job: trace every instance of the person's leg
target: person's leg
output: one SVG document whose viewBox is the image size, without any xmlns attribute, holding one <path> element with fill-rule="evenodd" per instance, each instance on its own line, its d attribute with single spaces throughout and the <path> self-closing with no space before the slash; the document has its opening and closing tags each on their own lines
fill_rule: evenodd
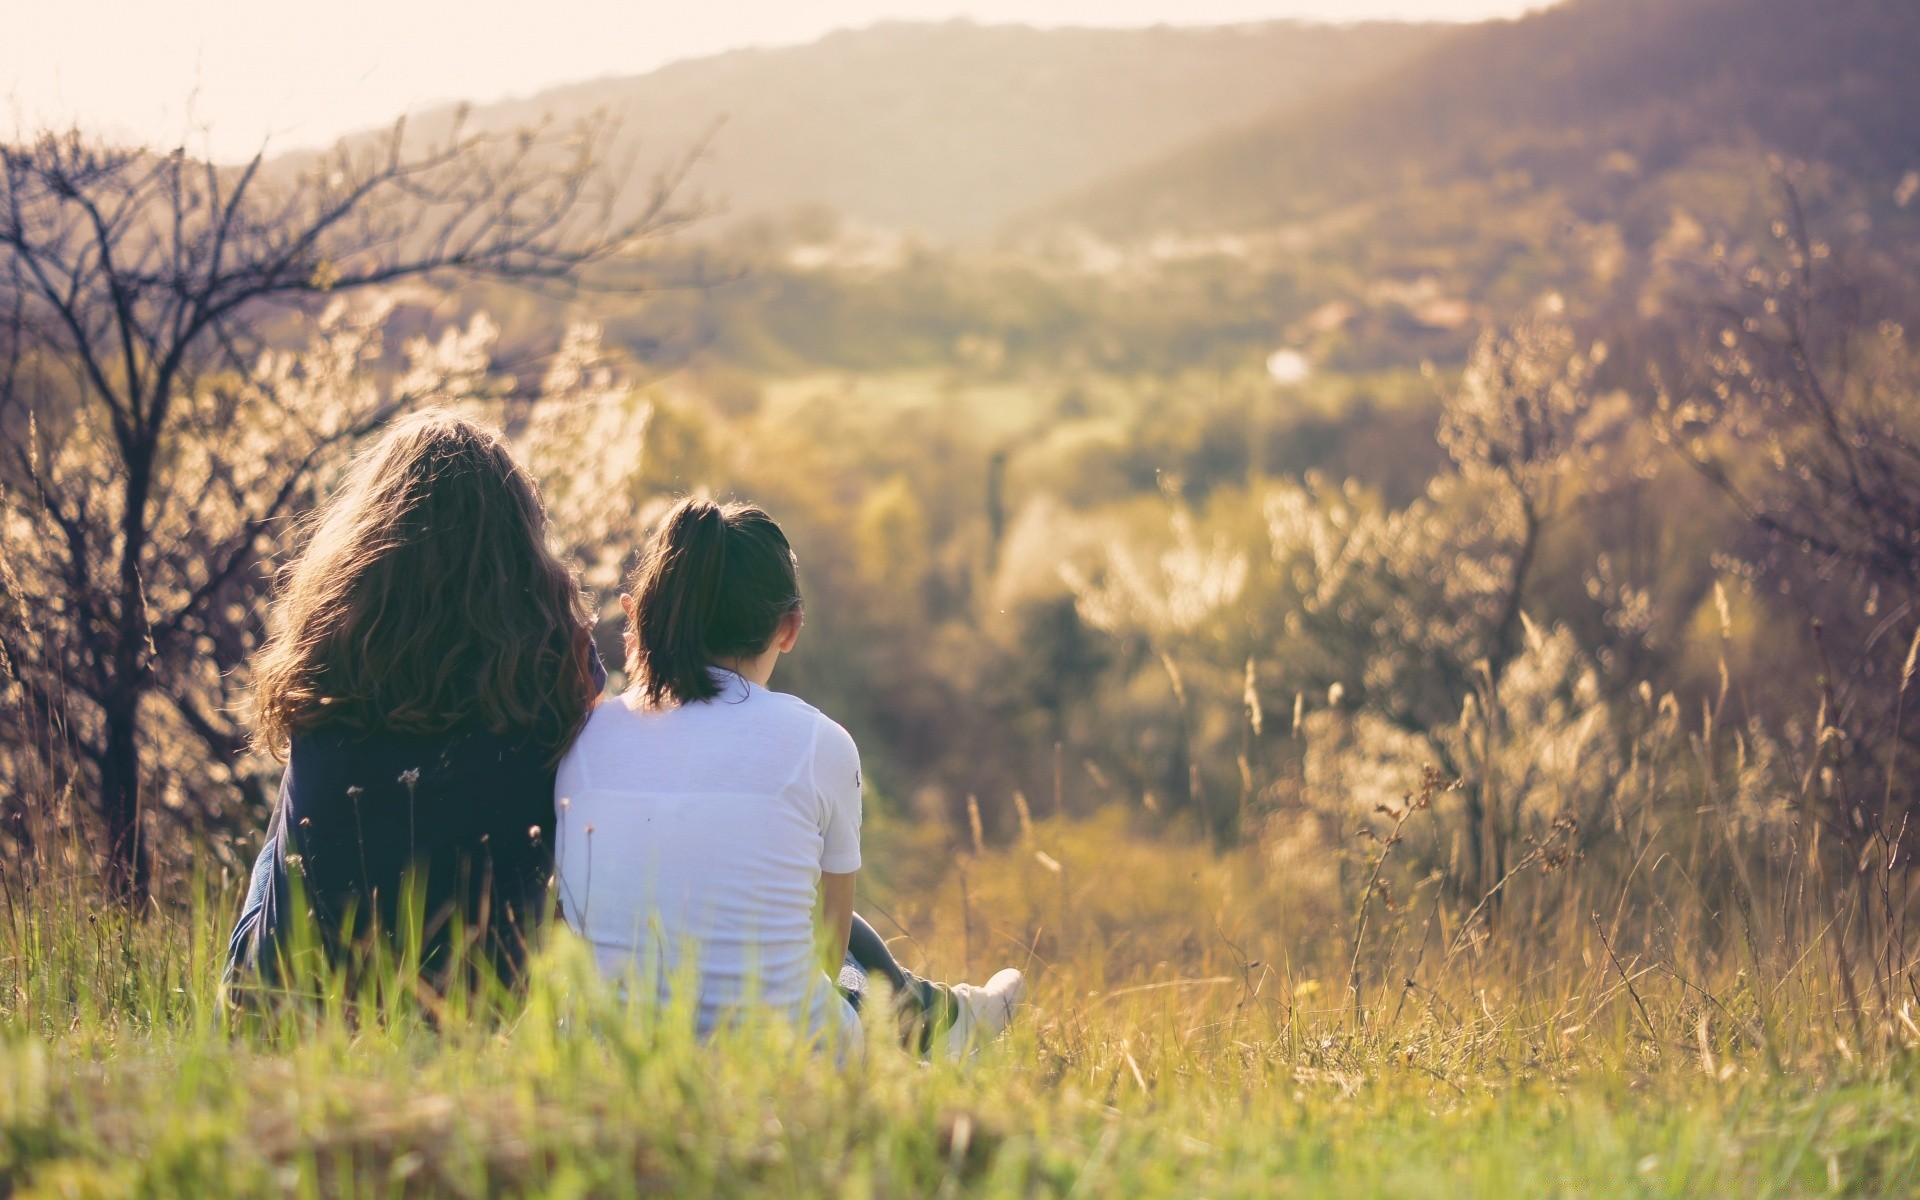
<svg viewBox="0 0 1920 1200">
<path fill-rule="evenodd" d="M 929 1053 L 935 1034 L 952 1027 L 957 1010 L 949 987 L 920 978 L 901 966 L 880 934 L 856 912 L 852 917 L 847 958 L 865 974 L 878 974 L 887 979 L 894 990 L 896 1015 L 904 1042 L 910 1050 L 923 1054 Z"/>
<path fill-rule="evenodd" d="M 858 1008 L 862 1007 L 868 987 L 868 977 L 876 973 L 887 979 L 897 997 L 915 998 L 922 995 L 927 985 L 902 967 L 893 956 L 883 937 L 861 916 L 855 912 L 851 919 L 848 948 L 838 979 L 840 988 Z"/>
<path fill-rule="evenodd" d="M 878 972 L 888 979 L 897 991 L 907 990 L 909 974 L 900 966 L 882 937 L 857 911 L 852 915 L 847 955 L 869 973 Z"/>
<path fill-rule="evenodd" d="M 938 1046 L 947 1057 L 962 1058 L 1004 1028 L 1011 1019 L 1023 989 L 1023 974 L 1014 968 L 1000 972 L 982 988 L 963 983 L 951 986 L 926 980 L 902 968 L 883 939 L 857 912 L 852 918 L 847 959 L 841 974 L 841 985 L 857 1009 L 863 1009 L 866 977 L 875 972 L 887 978 L 894 988 L 895 1014 L 903 1044 L 913 1053 L 930 1057 Z"/>
</svg>

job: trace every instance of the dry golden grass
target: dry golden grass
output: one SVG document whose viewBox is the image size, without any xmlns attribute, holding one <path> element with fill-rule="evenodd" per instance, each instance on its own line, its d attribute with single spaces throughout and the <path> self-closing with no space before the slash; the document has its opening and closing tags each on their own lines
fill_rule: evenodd
<svg viewBox="0 0 1920 1200">
<path fill-rule="evenodd" d="M 880 1040 L 840 1069 L 773 1026 L 697 1043 L 674 1014 L 624 1008 L 605 996 L 577 944 L 556 936 L 526 996 L 455 1020 L 392 1002 L 380 1013 L 308 1012 L 242 1031 L 224 1022 L 211 994 L 228 898 L 134 919 L 94 905 L 83 887 L 50 881 L 6 907 L 0 969 L 0 1195 L 306 1195 L 1728 1195 L 1899 1194 L 1920 1169 L 1920 1105 L 1911 1004 L 1877 1007 L 1871 968 L 1855 960 L 1851 1001 L 1831 941 L 1791 942 L 1787 930 L 1758 931 L 1753 954 L 1729 914 L 1680 914 L 1654 871 L 1633 903 L 1595 915 L 1578 862 L 1516 880 L 1497 921 L 1470 937 L 1438 885 L 1384 870 L 1397 902 L 1376 893 L 1366 942 L 1353 954 L 1354 898 L 1379 850 L 1288 867 L 1276 842 L 1223 851 L 1136 831 L 1115 811 L 1089 821 L 1037 821 L 1015 845 L 951 852 L 926 831 L 882 825 L 870 836 L 875 905 L 913 929 L 896 948 L 935 975 L 977 977 L 1007 962 L 1028 966 L 1032 1003 L 1012 1034 L 969 1066 L 918 1065 Z M 1363 987 L 1357 1011 L 1346 981 L 1357 960 Z"/>
</svg>

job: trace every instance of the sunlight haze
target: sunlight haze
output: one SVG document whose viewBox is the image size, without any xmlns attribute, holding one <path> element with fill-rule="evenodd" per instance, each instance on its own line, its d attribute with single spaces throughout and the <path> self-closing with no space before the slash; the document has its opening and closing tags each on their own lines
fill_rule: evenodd
<svg viewBox="0 0 1920 1200">
<path fill-rule="evenodd" d="M 1377 19 L 1471 20 L 1515 15 L 1543 6 L 1535 0 L 1199 0 L 843 0 L 806 4 L 727 0 L 699 5 L 562 0 L 542 5 L 352 0 L 321 6 L 244 5 L 228 0 L 200 0 L 164 5 L 107 0 L 87 5 L 34 5 L 9 20 L 10 36 L 0 43 L 0 99 L 9 131 L 75 121 L 131 139 L 207 147 L 219 158 L 247 157 L 264 142 L 281 149 L 317 144 L 435 102 L 524 96 L 556 83 L 646 72 L 669 62 L 748 46 L 805 43 L 833 30 L 887 20 L 947 20 L 1054 25 L 1222 24 L 1284 18 L 1342 21 Z M 56 53 L 56 48 L 85 45 L 88 54 Z"/>
<path fill-rule="evenodd" d="M 1920 0 L 0 0 L 0 599 L 0 1197 L 303 1199 L 1127 1200 L 1920 1196 L 1920 576 Z"/>
</svg>

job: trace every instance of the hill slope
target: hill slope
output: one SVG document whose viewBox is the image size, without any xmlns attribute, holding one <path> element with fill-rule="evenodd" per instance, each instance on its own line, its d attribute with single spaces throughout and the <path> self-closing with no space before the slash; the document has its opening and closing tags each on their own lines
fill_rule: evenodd
<svg viewBox="0 0 1920 1200">
<path fill-rule="evenodd" d="M 1920 162 L 1920 3 L 1892 0 L 1574 0 L 1532 16 L 1462 29 L 1442 38 L 1383 79 L 1200 141 L 1155 164 L 1105 180 L 1050 213 L 1114 234 L 1259 228 L 1406 183 L 1517 168 L 1577 192 L 1609 163 L 1653 173 L 1711 145 L 1753 146 L 1826 162 L 1858 175 L 1896 178 Z"/>
<path fill-rule="evenodd" d="M 1374 24 L 1342 27 L 1283 22 L 1221 28 L 1039 29 L 953 22 L 933 25 L 893 23 L 833 34 L 808 46 L 740 51 L 674 64 L 642 76 L 586 82 L 472 110 L 470 127 L 507 129 L 550 115 L 562 121 L 604 108 L 621 116 L 642 165 L 664 161 L 720 127 L 692 183 L 737 214 L 760 214 L 820 203 L 860 220 L 940 238 L 973 236 L 993 230 L 1008 217 L 1133 164 L 1149 161 L 1206 132 L 1352 84 L 1408 57 L 1443 33 L 1437 25 Z M 420 115 L 413 128 L 429 130 L 449 117 L 445 111 Z"/>
</svg>

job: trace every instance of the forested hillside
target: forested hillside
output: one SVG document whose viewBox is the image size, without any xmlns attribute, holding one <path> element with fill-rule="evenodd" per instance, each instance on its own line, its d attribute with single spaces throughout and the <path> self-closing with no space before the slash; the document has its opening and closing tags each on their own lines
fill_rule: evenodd
<svg viewBox="0 0 1920 1200">
<path fill-rule="evenodd" d="M 777 214 L 800 205 L 823 205 L 854 219 L 935 237 L 988 234 L 1010 216 L 1207 133 L 1373 76 L 1436 38 L 1439 26 L 1382 24 L 1341 27 L 1284 22 L 1218 28 L 1040 29 L 955 22 L 938 25 L 894 23 L 838 33 L 800 47 L 744 50 L 672 65 L 641 76 L 591 81 L 471 110 L 469 128 L 509 129 L 550 116 L 561 123 L 604 108 L 626 123 L 621 154 L 633 154 L 643 170 L 663 165 L 712 134 L 691 183 L 735 215 Z M 422 113 L 413 124 L 424 133 L 442 126 L 451 113 Z"/>
<path fill-rule="evenodd" d="M 1101 181 L 1056 213 L 1116 235 L 1264 227 L 1408 186 L 1520 171 L 1589 205 L 1618 190 L 1621 179 L 1669 171 L 1710 148 L 1756 149 L 1829 164 L 1889 184 L 1920 163 L 1920 8 L 1904 0 L 1577 0 L 1522 19 L 1454 31 L 1388 75 L 1198 142 L 1149 167 Z"/>
</svg>

